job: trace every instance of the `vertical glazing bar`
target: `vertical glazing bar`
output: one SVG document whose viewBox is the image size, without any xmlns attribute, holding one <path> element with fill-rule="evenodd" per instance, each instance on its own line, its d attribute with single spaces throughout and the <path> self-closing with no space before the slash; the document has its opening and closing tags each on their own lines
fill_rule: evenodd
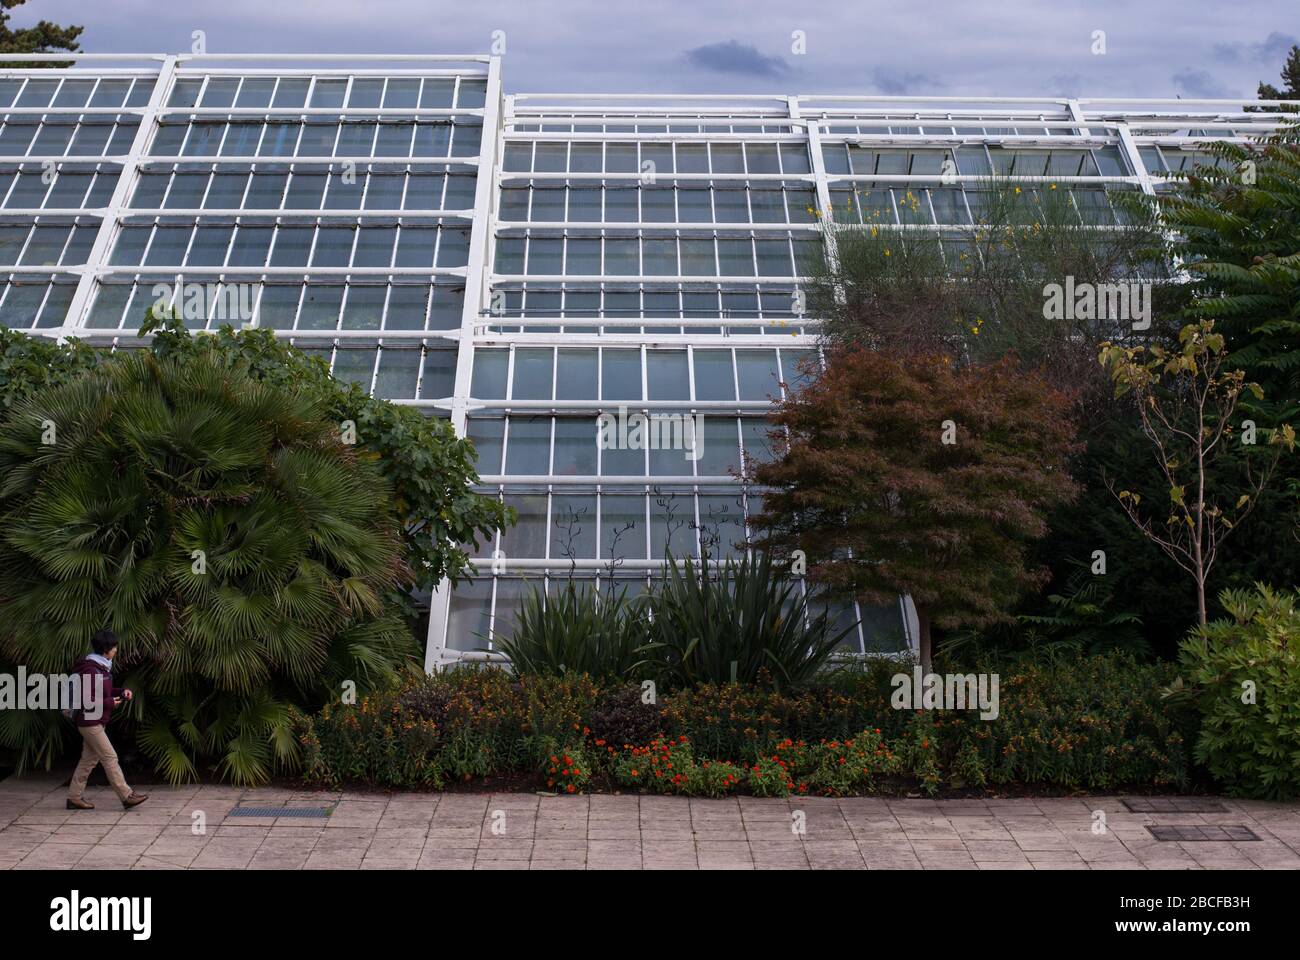
<svg viewBox="0 0 1300 960">
<path fill-rule="evenodd" d="M 482 321 L 485 307 L 490 301 L 489 281 L 494 245 L 495 214 L 498 191 L 497 173 L 499 144 L 501 139 L 502 98 L 499 56 L 489 61 L 471 237 L 451 411 L 452 424 L 458 436 L 465 436 L 474 358 L 475 332 Z M 431 594 L 429 624 L 425 655 L 425 671 L 435 670 L 446 646 L 452 584 L 444 579 Z"/>
<path fill-rule="evenodd" d="M 119 231 L 124 211 L 128 208 L 133 191 L 138 179 L 140 166 L 156 126 L 158 114 L 170 91 L 178 59 L 175 55 L 166 55 L 162 60 L 149 101 L 145 106 L 126 161 L 120 173 L 87 259 L 86 265 L 66 314 L 63 327 L 49 332 L 47 336 L 57 336 L 61 339 L 77 328 L 84 327 L 91 298 L 98 280 L 99 268 L 107 264 L 110 251 Z"/>
</svg>

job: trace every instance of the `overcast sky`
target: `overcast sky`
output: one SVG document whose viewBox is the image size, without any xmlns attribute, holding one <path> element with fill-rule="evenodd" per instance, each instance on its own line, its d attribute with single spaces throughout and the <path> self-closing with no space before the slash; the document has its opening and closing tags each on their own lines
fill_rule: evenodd
<svg viewBox="0 0 1300 960">
<path fill-rule="evenodd" d="M 1172 97 L 1252 97 L 1260 80 L 1276 83 L 1287 50 L 1300 36 L 1300 2 L 1289 0 L 918 0 L 886 3 L 870 0 L 454 0 L 31 0 L 13 16 L 19 27 L 41 18 L 86 26 L 82 47 L 95 52 L 188 52 L 193 30 L 205 30 L 208 52 L 488 53 L 494 31 L 505 31 L 503 78 L 506 92 L 647 92 Z M 1095 31 L 1104 31 L 1105 54 L 1093 53 Z M 793 32 L 803 31 L 804 53 L 793 50 Z"/>
</svg>

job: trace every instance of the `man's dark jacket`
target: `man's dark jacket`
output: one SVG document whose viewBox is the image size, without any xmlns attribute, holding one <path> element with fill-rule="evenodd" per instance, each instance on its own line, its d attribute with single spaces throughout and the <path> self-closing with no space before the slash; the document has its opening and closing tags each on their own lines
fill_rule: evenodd
<svg viewBox="0 0 1300 960">
<path fill-rule="evenodd" d="M 112 684 L 111 670 L 91 659 L 87 654 L 77 661 L 74 668 L 74 674 L 83 694 L 83 709 L 75 712 L 75 721 L 77 726 L 82 727 L 107 724 L 112 714 L 114 697 L 119 694 Z M 86 712 L 96 714 L 96 704 L 100 705 L 99 715 L 96 720 L 86 716 Z"/>
</svg>

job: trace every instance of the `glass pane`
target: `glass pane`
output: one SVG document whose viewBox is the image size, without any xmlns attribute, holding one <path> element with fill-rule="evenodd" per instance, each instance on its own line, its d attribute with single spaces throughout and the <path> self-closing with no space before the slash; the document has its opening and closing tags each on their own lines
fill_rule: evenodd
<svg viewBox="0 0 1300 960">
<path fill-rule="evenodd" d="M 596 497 L 591 495 L 560 494 L 556 493 L 552 498 L 550 557 L 560 559 L 594 559 L 596 554 Z"/>
<path fill-rule="evenodd" d="M 375 396 L 387 399 L 398 398 L 413 398 L 415 395 L 421 360 L 419 348 L 399 348 L 385 347 L 381 354 L 378 373 L 375 385 Z"/>
<path fill-rule="evenodd" d="M 299 285 L 267 285 L 264 290 L 258 308 L 259 315 L 258 326 L 276 329 L 293 329 L 302 289 Z"/>
<path fill-rule="evenodd" d="M 727 349 L 695 349 L 694 354 L 695 392 L 696 400 L 736 400 L 736 392 L 731 350 Z"/>
<path fill-rule="evenodd" d="M 479 417 L 469 419 L 467 425 L 467 436 L 474 444 L 478 453 L 477 468 L 480 475 L 499 475 L 501 471 L 501 463 L 504 446 L 503 442 L 505 425 L 504 419 Z"/>
<path fill-rule="evenodd" d="M 513 475 L 544 475 L 549 472 L 551 420 L 550 416 L 526 417 L 515 415 L 510 418 L 507 433 L 506 456 L 506 473 Z"/>
<path fill-rule="evenodd" d="M 772 396 L 780 398 L 779 375 L 776 363 L 776 352 L 772 350 L 736 350 L 736 364 L 739 382 L 740 400 L 762 400 Z"/>
<path fill-rule="evenodd" d="M 441 399 L 453 395 L 456 369 L 457 353 L 455 347 L 430 347 L 425 350 L 424 367 L 420 387 L 420 398 L 425 399 Z"/>
<path fill-rule="evenodd" d="M 514 356 L 514 374 L 512 386 L 512 395 L 514 399 L 529 400 L 550 400 L 552 395 L 552 372 L 554 352 L 551 348 L 516 348 Z"/>
<path fill-rule="evenodd" d="M 544 558 L 548 539 L 548 526 L 547 522 L 548 498 L 546 494 L 506 494 L 505 504 L 516 509 L 517 523 L 502 532 L 502 550 L 508 558 Z M 499 604 L 497 630 L 502 629 L 502 612 Z"/>
<path fill-rule="evenodd" d="M 566 349 L 562 348 L 558 350 L 556 398 L 566 400 L 596 399 L 598 395 L 597 388 L 597 349 Z"/>
<path fill-rule="evenodd" d="M 642 400 L 641 353 L 636 349 L 606 349 L 602 352 L 602 400 Z"/>
<path fill-rule="evenodd" d="M 452 592 L 449 608 L 446 645 L 450 650 L 463 651 L 477 650 L 484 646 L 489 632 L 493 578 L 488 575 L 459 582 Z"/>
<path fill-rule="evenodd" d="M 646 369 L 649 400 L 690 400 L 688 357 L 686 350 L 649 350 L 646 356 Z"/>
<path fill-rule="evenodd" d="M 506 396 L 509 350 L 500 348 L 484 349 L 475 349 L 471 391 L 472 396 L 481 399 L 504 399 Z"/>
<path fill-rule="evenodd" d="M 594 476 L 597 472 L 597 432 L 595 422 L 589 418 L 558 418 L 555 422 L 554 462 L 553 471 L 555 475 L 574 476 Z"/>
<path fill-rule="evenodd" d="M 331 285 L 309 284 L 305 292 L 298 325 L 298 329 L 336 329 L 345 288 L 340 285 Z"/>
<path fill-rule="evenodd" d="M 601 497 L 600 552 L 602 558 L 647 559 L 645 505 L 645 498 L 641 495 L 620 495 L 608 494 Z"/>
<path fill-rule="evenodd" d="M 379 329 L 387 291 L 383 286 L 363 286 L 355 285 L 348 288 L 342 323 L 343 329 Z"/>
<path fill-rule="evenodd" d="M 336 351 L 333 373 L 336 379 L 358 383 L 364 390 L 369 391 L 375 364 L 377 349 L 373 347 L 360 348 L 352 347 L 339 347 Z"/>
<path fill-rule="evenodd" d="M 303 266 L 307 264 L 313 237 L 313 229 L 307 228 L 281 227 L 277 232 L 271 258 L 270 266 Z"/>
<path fill-rule="evenodd" d="M 696 466 L 698 475 L 705 476 L 729 476 L 734 471 L 738 472 L 740 467 L 739 446 L 739 437 L 736 417 L 705 416 L 703 423 L 703 433 L 698 451 L 699 455 Z"/>
</svg>

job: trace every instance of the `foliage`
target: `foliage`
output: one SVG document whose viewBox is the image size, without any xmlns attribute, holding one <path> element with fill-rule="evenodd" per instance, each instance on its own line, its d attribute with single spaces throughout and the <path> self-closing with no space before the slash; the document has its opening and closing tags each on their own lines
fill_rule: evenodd
<svg viewBox="0 0 1300 960">
<path fill-rule="evenodd" d="M 139 746 L 172 782 L 194 778 L 202 764 L 214 761 L 220 774 L 242 784 L 265 780 L 276 766 L 292 765 L 298 754 L 289 732 L 293 705 L 316 708 L 348 679 L 364 687 L 387 678 L 412 652 L 409 634 L 384 597 L 407 580 L 389 491 L 376 469 L 343 444 L 315 398 L 261 383 L 211 360 L 164 358 L 142 352 L 122 355 L 69 383 L 40 390 L 10 408 L 0 427 L 0 598 L 5 614 L 0 643 L 5 655 L 37 672 L 66 672 L 97 629 L 112 628 L 123 638 L 117 669 L 136 696 L 127 709 Z"/>
<path fill-rule="evenodd" d="M 438 739 L 438 725 L 414 712 L 399 713 L 396 708 L 387 708 L 387 701 L 368 696 L 350 708 L 328 703 L 310 722 L 299 716 L 295 716 L 295 730 L 303 755 L 305 777 L 311 782 L 365 782 L 412 788 L 440 789 L 445 782 Z"/>
<path fill-rule="evenodd" d="M 613 779 L 621 786 L 661 793 L 716 797 L 739 791 L 743 786 L 760 796 L 782 796 L 815 793 L 831 797 L 872 790 L 880 778 L 898 771 L 898 760 L 882 739 L 878 730 L 868 729 L 851 739 L 809 743 L 787 739 L 774 744 L 771 755 L 761 757 L 748 767 L 726 761 L 698 759 L 688 738 L 656 739 L 643 746 L 626 748 L 613 762 Z"/>
<path fill-rule="evenodd" d="M 1300 794 L 1300 607 L 1300 591 L 1277 592 L 1259 584 L 1254 591 L 1223 591 L 1219 601 L 1230 617 L 1205 624 L 1181 645 L 1181 663 L 1202 715 L 1200 735 L 1195 744 L 1195 756 L 1232 795 L 1268 799 L 1291 799 Z"/>
<path fill-rule="evenodd" d="M 662 699 L 662 714 L 665 733 L 672 737 L 686 736 L 707 756 L 730 757 L 745 763 L 757 762 L 783 739 L 815 741 L 847 738 L 867 726 L 881 727 L 889 737 L 901 732 L 904 715 L 890 708 L 889 676 L 903 668 L 896 662 L 881 660 L 835 674 L 834 681 L 784 690 L 742 683 L 703 684 L 691 690 L 671 693 Z"/>
<path fill-rule="evenodd" d="M 592 778 L 592 763 L 581 741 L 566 745 L 548 757 L 548 765 L 546 769 L 546 785 L 559 791 L 571 794 L 585 791 Z"/>
<path fill-rule="evenodd" d="M 600 747 L 608 744 L 616 747 L 646 743 L 661 735 L 663 728 L 661 712 L 639 685 L 624 685 L 603 689 L 593 708 L 589 721 L 591 735 Z"/>
<path fill-rule="evenodd" d="M 1077 563 L 1060 592 L 1045 594 L 1041 613 L 1018 613 L 1013 624 L 999 625 L 984 631 L 961 631 L 944 642 L 940 650 L 945 660 L 969 658 L 969 651 L 980 647 L 1001 649 L 1003 658 L 1022 656 L 1099 654 L 1116 651 L 1142 657 L 1152 654 L 1151 645 L 1141 629 L 1142 618 L 1130 610 L 1116 609 L 1115 590 L 1118 579 L 1092 574 L 1087 564 Z M 1017 653 L 1008 640 L 1022 647 Z"/>
<path fill-rule="evenodd" d="M 1112 611 L 1113 582 L 1079 569 L 1067 584 L 1065 592 L 1050 594 L 1045 598 L 1051 609 L 1051 613 L 1039 615 L 1022 614 L 1018 620 L 1042 633 L 1047 643 L 1071 644 L 1082 653 L 1094 654 L 1118 651 L 1139 655 L 1149 653 L 1149 647 L 1140 629 L 1142 618 L 1128 611 Z"/>
<path fill-rule="evenodd" d="M 325 362 L 260 329 L 236 331 L 226 325 L 211 334 L 191 334 L 179 319 L 158 317 L 149 312 L 140 333 L 154 335 L 144 349 L 160 358 L 203 358 L 252 379 L 310 397 L 340 434 L 354 440 L 360 459 L 374 463 L 392 489 L 392 506 L 401 520 L 403 550 L 417 590 L 427 592 L 445 577 L 455 580 L 470 570 L 468 547 L 514 521 L 514 512 L 495 499 L 473 492 L 475 450 L 470 440 L 457 437 L 448 421 L 370 396 L 357 384 L 333 379 Z M 63 344 L 0 328 L 0 401 L 7 408 L 45 386 L 71 382 L 100 366 L 108 355 L 74 339 Z M 409 589 L 391 591 L 389 599 L 401 606 L 408 620 L 415 620 L 420 613 Z"/>
<path fill-rule="evenodd" d="M 1112 655 L 1019 663 L 1001 675 L 1000 717 L 982 722 L 973 711 L 894 710 L 890 705 L 891 675 L 906 667 L 886 661 L 838 673 L 832 682 L 781 690 L 741 683 L 708 684 L 660 697 L 653 730 L 644 738 L 616 736 L 605 716 L 611 701 L 630 708 L 638 689 L 623 684 L 603 687 L 584 677 L 512 677 L 503 670 L 462 668 L 427 677 L 418 675 L 349 706 L 332 705 L 300 722 L 309 780 L 334 784 L 355 780 L 380 786 L 417 788 L 476 777 L 524 777 L 557 792 L 623 788 L 709 797 L 745 792 L 761 796 L 955 790 L 1036 786 L 1072 790 L 1186 786 L 1190 780 L 1187 741 L 1194 736 L 1195 716 L 1184 704 L 1162 701 L 1159 692 L 1174 678 L 1172 667 Z"/>
<path fill-rule="evenodd" d="M 500 648 L 518 674 L 557 675 L 579 671 L 603 680 L 651 680 L 666 688 L 739 680 L 785 686 L 808 681 L 823 670 L 852 627 L 836 626 L 826 611 L 813 613 L 798 584 L 761 552 L 715 565 L 689 558 L 679 565 L 669 555 L 662 579 L 656 580 L 648 594 L 629 600 L 622 591 L 602 597 L 589 587 L 568 579 L 548 596 L 537 588 L 523 598 L 512 632 L 500 641 Z"/>
<path fill-rule="evenodd" d="M 40 20 L 32 27 L 12 29 L 8 11 L 25 4 L 26 0 L 0 0 L 0 53 L 45 53 L 59 51 L 80 51 L 78 39 L 85 27 L 77 26 L 63 27 L 46 20 Z M 47 62 L 35 63 L 14 61 L 0 64 L 6 68 L 63 67 L 73 66 L 71 62 Z"/>
<path fill-rule="evenodd" d="M 780 405 L 772 419 L 786 434 L 772 433 L 782 458 L 755 467 L 757 483 L 774 489 L 764 496 L 764 512 L 753 525 L 769 537 L 769 549 L 788 555 L 803 550 L 811 577 L 838 595 L 884 604 L 904 593 L 913 596 L 920 622 L 922 660 L 928 663 L 930 623 L 950 628 L 1005 620 L 1009 606 L 1024 592 L 1043 583 L 1044 572 L 1026 567 L 1027 546 L 1046 532 L 1046 511 L 1077 494 L 1066 467 L 1075 445 L 1066 396 L 1008 358 L 986 365 L 960 366 L 941 355 L 901 357 L 865 349 L 834 354 L 823 376 Z"/>
<path fill-rule="evenodd" d="M 1266 82 L 1261 82 L 1258 86 L 1258 98 L 1262 100 L 1271 100 L 1300 99 L 1300 45 L 1292 44 L 1281 72 L 1281 77 L 1284 87 L 1280 89 Z"/>
<path fill-rule="evenodd" d="M 340 426 L 353 425 L 360 458 L 374 462 L 392 489 L 394 511 L 403 519 L 402 534 L 405 555 L 418 589 L 429 590 L 445 577 L 456 578 L 470 571 L 469 557 L 462 545 L 493 536 L 495 530 L 512 522 L 515 516 L 496 499 L 474 493 L 471 487 L 478 479 L 474 466 L 476 455 L 471 441 L 457 437 L 449 421 L 370 396 L 357 384 L 333 379 L 326 363 L 275 337 L 271 330 L 234 330 L 227 325 L 212 334 L 193 336 L 178 319 L 156 319 L 150 314 L 140 333 L 154 332 L 150 347 L 157 356 L 209 356 L 222 365 L 245 372 L 259 381 L 282 385 L 316 396 L 327 417 Z M 407 593 L 393 599 L 404 602 Z"/>
<path fill-rule="evenodd" d="M 627 678 L 642 659 L 649 640 L 649 624 L 643 604 L 627 598 L 623 590 L 603 597 L 590 585 L 569 578 L 549 594 L 536 587 L 523 599 L 512 630 L 498 642 L 499 649 L 510 659 L 513 669 L 520 673 L 547 675 L 562 675 L 567 672 L 586 673 L 599 679 Z"/>
<path fill-rule="evenodd" d="M 424 788 L 476 777 L 530 774 L 567 784 L 584 784 L 590 763 L 570 764 L 551 774 L 552 757 L 587 755 L 585 718 L 592 714 L 599 688 L 587 677 L 578 675 L 515 678 L 501 669 L 464 666 L 430 676 L 414 672 L 398 684 L 379 690 L 352 705 L 330 704 L 313 716 L 300 718 L 297 734 L 304 751 L 303 775 L 310 782 L 337 785 L 351 780 L 389 787 Z"/>
<path fill-rule="evenodd" d="M 994 723 L 959 717 L 944 720 L 944 768 L 953 767 L 964 748 L 979 756 L 990 784 L 1039 783 L 1074 789 L 1113 789 L 1127 784 L 1185 788 L 1191 779 L 1187 745 L 1195 723 L 1192 715 L 1161 700 L 1159 690 L 1174 674 L 1170 664 L 1142 664 L 1123 654 L 1081 658 L 1064 657 L 1037 663 L 1022 663 L 1001 678 L 999 719 Z"/>
<path fill-rule="evenodd" d="M 17 403 L 27 400 L 44 388 L 67 383 L 97 368 L 102 360 L 102 353 L 74 338 L 62 344 L 43 337 L 33 337 L 24 333 L 0 327 L 0 414 L 4 413 Z"/>
<path fill-rule="evenodd" d="M 844 222 L 826 226 L 834 241 L 811 281 L 809 295 L 812 312 L 825 318 L 822 332 L 831 346 L 856 346 L 902 354 L 942 354 L 957 360 L 988 363 L 1014 352 L 1025 364 L 1041 369 L 1053 385 L 1074 391 L 1098 380 L 1092 362 L 1097 342 L 1117 335 L 1119 318 L 1068 314 L 1050 316 L 1044 308 L 1046 284 L 1072 278 L 1076 284 L 1122 282 L 1152 271 L 1146 252 L 1159 240 L 1155 212 L 1123 201 L 1121 195 L 1050 183 L 1023 187 L 995 177 L 965 183 L 965 193 L 974 208 L 976 229 L 962 243 L 932 230 L 906 228 L 930 222 L 921 197 L 907 190 L 898 199 L 902 228 L 867 212 L 865 225 Z M 960 186 L 935 186 L 936 197 L 957 192 Z M 857 220 L 852 207 L 836 213 L 838 220 Z"/>
<path fill-rule="evenodd" d="M 809 681 L 822 670 L 853 627 L 836 627 L 827 612 L 813 613 L 797 582 L 776 567 L 768 553 L 757 551 L 737 559 L 729 558 L 712 570 L 708 563 L 687 559 L 678 565 L 669 554 L 663 578 L 654 584 L 648 601 L 653 615 L 650 668 L 663 685 L 672 687 L 740 680 L 751 684 L 765 679 L 779 687 Z"/>
<path fill-rule="evenodd" d="M 1201 145 L 1212 161 L 1177 176 L 1177 189 L 1152 199 L 1142 219 L 1155 217 L 1161 236 L 1146 259 L 1181 264 L 1180 282 L 1156 288 L 1160 304 L 1153 342 L 1177 350 L 1177 340 L 1158 324 L 1162 318 L 1179 325 L 1212 319 L 1225 341 L 1228 368 L 1240 369 L 1263 389 L 1263 399 L 1242 393 L 1234 420 L 1252 419 L 1264 430 L 1295 422 L 1300 409 L 1300 325 L 1300 278 L 1292 255 L 1300 250 L 1300 148 L 1294 126 L 1275 136 L 1241 146 L 1216 143 Z M 1066 585 L 1074 564 L 1104 546 L 1115 605 L 1143 617 L 1146 636 L 1158 654 L 1174 653 L 1187 629 L 1199 621 L 1190 590 L 1185 603 L 1170 603 L 1169 585 L 1187 576 L 1165 552 L 1153 550 L 1142 532 L 1116 504 L 1106 482 L 1121 477 L 1124 488 L 1153 504 L 1167 502 L 1170 486 L 1154 456 L 1131 398 L 1098 397 L 1079 429 L 1087 448 L 1071 471 L 1085 488 L 1079 500 L 1052 513 L 1050 534 L 1035 549 L 1035 560 L 1052 569 L 1055 584 Z M 1207 602 L 1213 599 L 1210 585 L 1245 588 L 1257 581 L 1300 583 L 1300 551 L 1296 551 L 1296 533 L 1300 526 L 1300 460 L 1290 455 L 1280 462 L 1272 480 L 1254 500 L 1253 509 L 1222 547 L 1207 586 Z M 1206 468 L 1206 485 L 1209 490 L 1235 489 L 1243 483 L 1243 448 L 1227 450 Z M 1054 612 L 1048 603 L 1030 597 L 1018 612 L 1049 617 Z M 989 642 L 1033 642 L 1033 634 L 1022 632 L 1018 639 L 998 630 Z"/>
<path fill-rule="evenodd" d="M 1221 544 L 1254 508 L 1284 450 L 1294 451 L 1295 434 L 1289 423 L 1265 433 L 1275 450 L 1263 456 L 1240 456 L 1244 475 L 1235 489 L 1214 489 L 1211 484 L 1213 464 L 1236 446 L 1256 444 L 1253 426 L 1244 426 L 1239 436 L 1232 419 L 1240 396 L 1248 390 L 1258 399 L 1264 396 L 1259 384 L 1247 383 L 1243 371 L 1226 369 L 1225 341 L 1210 319 L 1185 326 L 1179 335 L 1179 347 L 1103 345 L 1099 358 L 1116 386 L 1116 396 L 1131 395 L 1155 459 L 1166 480 L 1170 504 L 1162 528 L 1157 528 L 1148 511 L 1141 509 L 1141 495 L 1118 487 L 1119 480 L 1110 479 L 1107 484 L 1134 525 L 1183 569 L 1195 581 L 1199 622 L 1206 623 L 1206 581 L 1218 557 Z"/>
<path fill-rule="evenodd" d="M 1214 319 L 1216 332 L 1224 336 L 1228 366 L 1243 370 L 1247 379 L 1261 385 L 1263 397 L 1241 396 L 1240 414 L 1271 430 L 1300 418 L 1300 126 L 1292 122 L 1275 133 L 1248 144 L 1209 143 L 1203 147 L 1213 160 L 1178 176 L 1176 191 L 1159 199 L 1161 221 L 1171 239 L 1168 255 L 1184 264 L 1190 298 L 1183 317 L 1186 322 Z M 1216 581 L 1221 587 L 1248 588 L 1255 582 L 1300 583 L 1300 551 L 1295 550 L 1295 536 L 1300 527 L 1300 461 L 1290 456 L 1279 465 L 1278 482 L 1265 489 L 1244 531 L 1227 546 Z M 1296 50 L 1291 51 L 1284 77 L 1289 84 L 1295 80 Z M 1297 96 L 1293 87 L 1283 95 Z"/>
</svg>

